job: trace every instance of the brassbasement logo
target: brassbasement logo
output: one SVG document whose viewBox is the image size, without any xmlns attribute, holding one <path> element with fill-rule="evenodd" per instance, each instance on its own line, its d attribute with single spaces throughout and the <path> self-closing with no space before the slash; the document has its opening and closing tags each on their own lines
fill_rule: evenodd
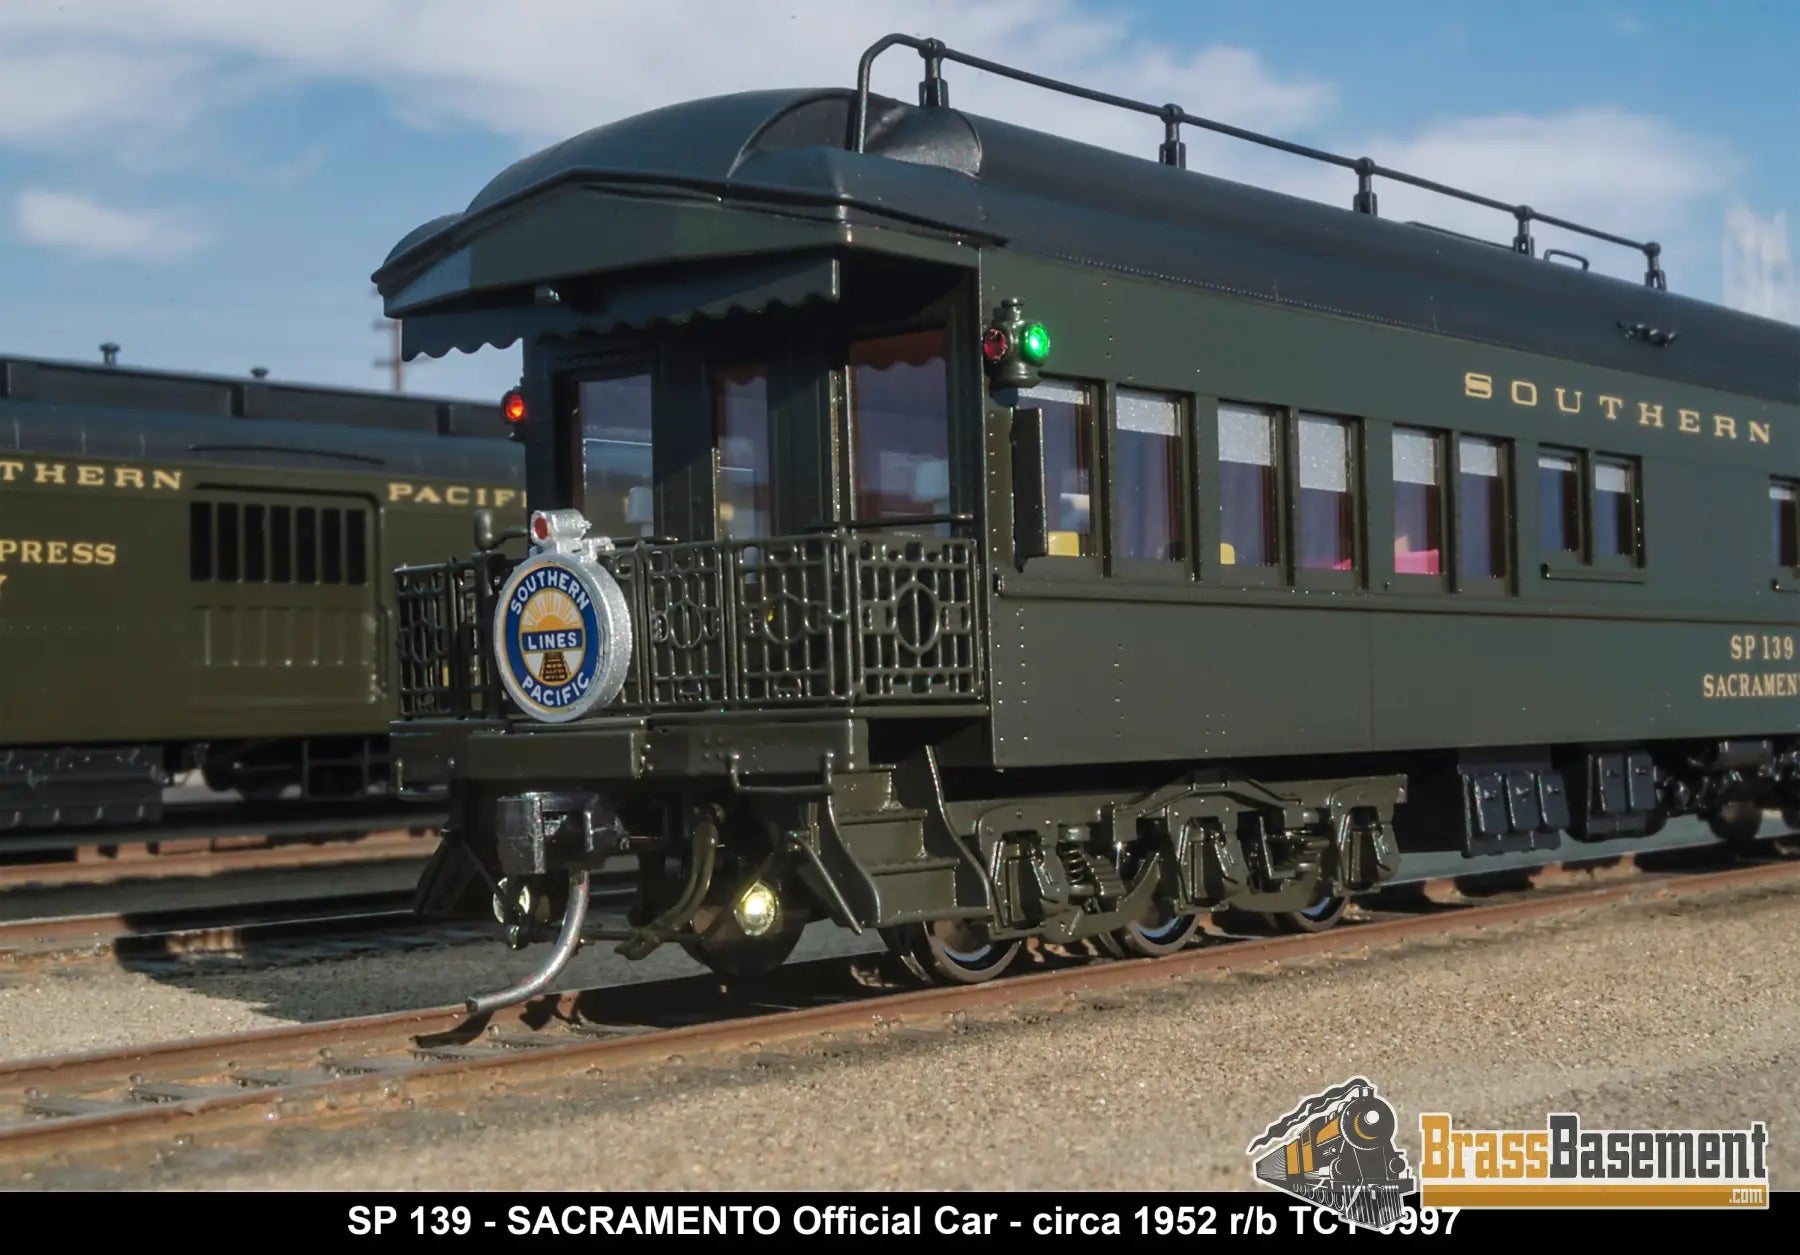
<svg viewBox="0 0 1800 1255">
<path fill-rule="evenodd" d="M 1378 1095 L 1372 1083 L 1358 1076 L 1307 1098 L 1267 1128 L 1245 1151 L 1254 1158 L 1254 1176 L 1262 1183 L 1323 1208 L 1354 1224 L 1388 1232 L 1405 1214 L 1404 1198 L 1413 1188 L 1404 1153 L 1395 1146 L 1397 1123 L 1392 1107 Z"/>
<path fill-rule="evenodd" d="M 1700 1208 L 1768 1207 L 1767 1127 L 1760 1121 L 1743 1130 L 1586 1130 L 1575 1113 L 1549 1114 L 1544 1128 L 1533 1130 L 1472 1130 L 1456 1128 L 1448 1114 L 1421 1113 L 1422 1162 L 1420 1170 L 1421 1208 L 1549 1208 L 1553 1207 Z"/>
</svg>

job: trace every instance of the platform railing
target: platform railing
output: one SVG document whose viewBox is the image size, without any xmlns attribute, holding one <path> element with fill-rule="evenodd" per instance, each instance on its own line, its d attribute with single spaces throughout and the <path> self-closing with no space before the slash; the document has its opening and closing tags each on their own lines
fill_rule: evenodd
<svg viewBox="0 0 1800 1255">
<path fill-rule="evenodd" d="M 848 530 L 760 540 L 626 545 L 598 557 L 620 583 L 633 616 L 634 646 L 631 668 L 618 702 L 594 714 L 977 702 L 985 696 L 981 646 L 978 543 L 971 539 L 867 534 Z M 402 719 L 497 718 L 513 713 L 495 674 L 490 631 L 498 592 L 515 561 L 492 552 L 473 559 L 397 570 L 400 706 Z"/>
</svg>

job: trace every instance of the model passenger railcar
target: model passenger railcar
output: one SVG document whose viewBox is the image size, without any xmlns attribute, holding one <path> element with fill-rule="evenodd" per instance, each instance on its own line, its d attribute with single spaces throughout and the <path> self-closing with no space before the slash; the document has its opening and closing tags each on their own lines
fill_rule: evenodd
<svg viewBox="0 0 1800 1255">
<path fill-rule="evenodd" d="M 199 768 L 210 787 L 262 797 L 296 785 L 308 796 L 352 796 L 387 785 L 386 727 L 394 714 L 392 566 L 466 550 L 475 511 L 484 506 L 523 520 L 522 459 L 504 429 L 494 406 L 84 364 L 0 358 L 0 831 L 153 821 L 171 773 Z"/>
<path fill-rule="evenodd" d="M 940 70 L 955 51 L 896 36 L 865 56 L 858 90 L 762 92 L 683 104 L 593 130 L 503 171 L 461 214 L 426 224 L 398 245 L 376 278 L 413 354 L 523 341 L 533 552 L 399 572 L 404 718 L 393 731 L 402 784 L 452 787 L 454 827 L 420 889 L 427 909 L 496 906 L 520 945 L 562 913 L 560 945 L 518 998 L 548 981 L 582 929 L 586 870 L 621 854 L 639 859 L 643 887 L 623 954 L 675 940 L 722 971 L 779 963 L 808 917 L 880 932 L 920 973 L 963 982 L 994 976 L 1029 935 L 1155 954 L 1187 942 L 1198 911 L 1229 905 L 1308 929 L 1331 924 L 1347 896 L 1396 878 L 1626 851 L 1718 830 L 1748 837 L 1763 807 L 1799 801 L 1800 330 L 1669 293 L 1658 249 L 1359 162 L 1261 140 L 1345 166 L 1359 181 L 1352 210 L 1318 205 L 1184 170 L 1181 110 L 1108 99 L 1166 124 L 1159 163 L 1117 154 L 952 110 Z M 1506 210 L 1516 225 L 1510 248 L 1379 217 L 1375 187 L 1385 177 Z M 1642 253 L 1642 285 L 1589 273 L 1585 257 L 1538 255 L 1538 222 Z M 868 94 L 869 63 L 894 42 L 920 49 L 927 69 L 917 108 Z"/>
</svg>

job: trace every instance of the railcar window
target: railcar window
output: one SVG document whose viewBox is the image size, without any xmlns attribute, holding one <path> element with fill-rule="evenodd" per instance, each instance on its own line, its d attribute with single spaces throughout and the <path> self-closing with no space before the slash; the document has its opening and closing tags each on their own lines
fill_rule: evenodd
<svg viewBox="0 0 1800 1255">
<path fill-rule="evenodd" d="M 1636 558 L 1638 552 L 1637 535 L 1637 478 L 1635 465 L 1625 459 L 1598 458 L 1593 459 L 1594 493 L 1594 551 L 1596 556 Z"/>
<path fill-rule="evenodd" d="M 1021 405 L 1035 406 L 1043 411 L 1045 496 L 1048 519 L 1048 549 L 1052 556 L 1080 557 L 1096 552 L 1093 512 L 1093 408 L 1091 391 L 1087 386 L 1056 380 L 1045 380 L 1035 387 L 1020 393 Z"/>
<path fill-rule="evenodd" d="M 213 551 L 212 506 L 210 502 L 196 501 L 190 503 L 190 579 L 197 581 L 211 580 L 213 572 Z"/>
<path fill-rule="evenodd" d="M 652 489 L 652 378 L 647 372 L 606 378 L 590 378 L 579 381 L 576 394 L 584 463 L 584 511 L 595 535 L 616 538 L 648 536 L 656 534 Z"/>
<path fill-rule="evenodd" d="M 1116 395 L 1114 544 L 1116 557 L 1180 562 L 1184 558 L 1181 478 L 1181 405 L 1176 399 L 1150 392 L 1120 387 Z"/>
<path fill-rule="evenodd" d="M 1273 567 L 1278 561 L 1277 481 L 1275 419 L 1271 412 L 1251 407 L 1221 404 L 1219 408 L 1220 560 L 1223 565 Z"/>
<path fill-rule="evenodd" d="M 1443 439 L 1434 433 L 1398 428 L 1393 433 L 1395 572 L 1401 574 L 1439 575 L 1443 573 L 1442 540 Z"/>
<path fill-rule="evenodd" d="M 1800 487 L 1791 481 L 1776 480 L 1771 483 L 1769 493 L 1772 530 L 1772 558 L 1777 567 L 1786 570 L 1800 569 Z"/>
<path fill-rule="evenodd" d="M 1499 442 L 1465 436 L 1458 441 L 1458 574 L 1465 579 L 1505 578 L 1509 571 L 1507 544 L 1507 504 L 1505 452 Z"/>
<path fill-rule="evenodd" d="M 366 584 L 368 575 L 367 550 L 367 517 L 359 510 L 348 510 L 345 516 L 346 529 L 345 550 L 347 582 L 356 585 Z"/>
<path fill-rule="evenodd" d="M 745 367 L 717 372 L 714 378 L 714 407 L 717 478 L 718 535 L 732 540 L 770 536 L 769 417 L 767 379 L 762 367 Z"/>
<path fill-rule="evenodd" d="M 239 577 L 239 509 L 235 503 L 218 503 L 216 518 L 217 546 L 216 562 L 217 578 L 222 581 L 236 581 Z"/>
<path fill-rule="evenodd" d="M 1539 535 L 1540 547 L 1546 556 L 1576 554 L 1581 551 L 1580 464 L 1578 454 L 1546 449 L 1538 458 Z"/>
<path fill-rule="evenodd" d="M 317 582 L 317 521 L 315 508 L 300 507 L 296 509 L 296 582 L 311 583 Z"/>
<path fill-rule="evenodd" d="M 365 586 L 369 577 L 369 528 L 366 512 L 358 508 L 320 507 L 221 501 L 193 501 L 189 508 L 190 577 L 197 581 L 225 581 L 251 583 L 320 583 L 345 583 Z"/>
<path fill-rule="evenodd" d="M 282 583 L 291 582 L 293 573 L 293 543 L 292 508 L 287 506 L 278 506 L 273 509 L 270 522 L 271 556 L 271 578 L 273 582 Z"/>
<path fill-rule="evenodd" d="M 1354 570 L 1354 503 L 1351 485 L 1351 424 L 1346 421 L 1302 414 L 1298 424 L 1299 489 L 1298 510 L 1299 543 L 1297 564 L 1305 570 Z"/>
<path fill-rule="evenodd" d="M 856 342 L 849 350 L 847 378 L 851 434 L 855 520 L 873 520 L 948 513 L 950 508 L 949 407 L 945 360 L 946 338 L 941 328 Z"/>
<path fill-rule="evenodd" d="M 340 510 L 327 508 L 321 510 L 321 550 L 323 583 L 332 584 L 342 583 L 343 575 L 342 552 L 342 518 Z"/>
<path fill-rule="evenodd" d="M 248 582 L 264 582 L 266 578 L 267 539 L 266 532 L 266 507 L 258 504 L 251 504 L 244 507 L 243 562 L 243 579 Z"/>
</svg>

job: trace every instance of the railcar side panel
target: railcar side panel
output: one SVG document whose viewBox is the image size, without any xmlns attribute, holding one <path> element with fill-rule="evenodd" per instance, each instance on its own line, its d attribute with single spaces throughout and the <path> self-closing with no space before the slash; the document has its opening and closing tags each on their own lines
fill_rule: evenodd
<svg viewBox="0 0 1800 1255">
<path fill-rule="evenodd" d="M 1786 654 L 1800 635 L 1800 606 L 1784 590 L 1767 546 L 1770 479 L 1795 471 L 1800 411 L 1769 402 L 1317 313 L 1270 307 L 1209 292 L 990 251 L 983 258 L 983 305 L 1016 296 L 1056 337 L 1045 377 L 1086 386 L 1095 409 L 1089 556 L 1013 559 L 1011 408 L 987 408 L 987 533 L 996 571 L 991 651 L 997 684 L 991 747 L 997 765 L 1188 760 L 1215 757 L 1790 734 L 1800 718 L 1800 664 Z M 1267 410 L 1279 433 L 1305 413 L 1349 423 L 1354 560 L 1338 571 L 1301 570 L 1293 544 L 1296 448 L 1281 447 L 1281 560 L 1266 569 L 1238 565 L 1221 537 L 1218 414 L 1221 401 Z M 1396 429 L 1429 433 L 1450 457 L 1464 436 L 1496 446 L 1504 463 L 1503 577 L 1465 587 L 1448 559 L 1457 539 L 1451 482 L 1442 481 L 1445 552 L 1431 580 L 1396 561 L 1393 442 Z M 1158 570 L 1103 556 L 1113 514 L 1139 505 L 1121 497 L 1109 419 L 1120 386 L 1176 397 L 1184 410 L 1185 557 Z M 1637 514 L 1632 555 L 1548 552 L 1540 544 L 1539 456 L 1569 451 L 1585 475 L 1614 460 L 1632 475 Z M 1581 527 L 1594 528 L 1594 494 L 1583 489 Z"/>
</svg>

